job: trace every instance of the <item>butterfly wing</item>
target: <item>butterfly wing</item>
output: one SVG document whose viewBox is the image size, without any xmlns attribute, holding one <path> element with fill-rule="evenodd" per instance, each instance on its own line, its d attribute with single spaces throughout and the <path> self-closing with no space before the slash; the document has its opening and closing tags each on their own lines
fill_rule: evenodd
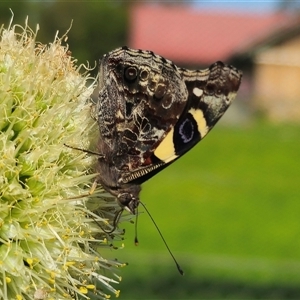
<svg viewBox="0 0 300 300">
<path fill-rule="evenodd" d="M 120 178 L 115 179 L 120 183 L 129 183 L 134 182 L 140 184 L 154 175 L 189 150 L 205 136 L 227 109 L 235 96 L 240 84 L 241 73 L 235 69 L 220 62 L 213 64 L 210 68 L 200 71 L 191 71 L 179 68 L 171 62 L 149 51 L 134 50 L 124 47 L 115 50 L 103 58 L 99 74 L 100 96 L 96 107 L 99 114 L 99 122 L 101 145 L 100 153 L 106 153 L 106 162 L 119 170 Z"/>
<path fill-rule="evenodd" d="M 186 87 L 179 69 L 172 63 L 148 51 L 130 50 L 124 47 L 115 50 L 103 58 L 99 74 L 99 84 L 100 94 L 97 106 L 100 134 L 105 149 L 99 153 L 107 153 L 107 159 L 119 169 L 131 171 L 140 169 L 154 163 L 149 161 L 150 155 L 177 122 L 185 108 L 188 95 Z"/>
</svg>

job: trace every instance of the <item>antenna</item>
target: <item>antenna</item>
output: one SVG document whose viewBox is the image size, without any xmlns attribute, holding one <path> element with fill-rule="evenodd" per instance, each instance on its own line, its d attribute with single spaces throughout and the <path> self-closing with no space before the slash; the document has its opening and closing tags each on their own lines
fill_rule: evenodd
<svg viewBox="0 0 300 300">
<path fill-rule="evenodd" d="M 183 275 L 184 275 L 184 273 L 174 256 L 165 240 L 159 228 L 148 210 L 144 204 L 140 201 L 138 202 L 142 205 L 149 216 L 157 230 L 165 245 L 169 253 L 173 259 L 180 274 Z M 137 226 L 136 229 L 136 233 L 135 242 L 136 246 L 138 244 L 137 233 Z M 136 220 L 137 222 L 137 219 Z"/>
<path fill-rule="evenodd" d="M 175 263 L 178 270 L 181 275 L 184 275 L 184 273 L 174 256 L 169 247 L 160 230 L 150 213 L 144 204 L 140 201 L 138 202 L 142 205 L 152 221 L 165 245 L 168 251 L 172 258 Z M 121 208 L 116 214 L 113 221 L 113 226 L 111 230 L 105 230 L 99 223 L 95 218 L 93 218 L 94 220 L 98 225 L 104 233 L 109 234 L 115 231 L 122 214 L 124 208 Z M 99 153 L 92 151 L 76 147 L 71 146 L 64 143 L 64 147 L 65 146 L 69 148 L 81 151 L 104 158 L 105 156 Z M 136 247 L 138 244 L 137 231 L 138 211 L 136 215 L 135 232 L 135 243 Z"/>
<path fill-rule="evenodd" d="M 136 215 L 135 230 L 135 237 L 134 242 L 137 247 L 139 243 L 138 240 L 137 235 L 137 231 L 138 225 L 137 227 L 138 219 L 138 206 L 137 209 Z"/>
</svg>

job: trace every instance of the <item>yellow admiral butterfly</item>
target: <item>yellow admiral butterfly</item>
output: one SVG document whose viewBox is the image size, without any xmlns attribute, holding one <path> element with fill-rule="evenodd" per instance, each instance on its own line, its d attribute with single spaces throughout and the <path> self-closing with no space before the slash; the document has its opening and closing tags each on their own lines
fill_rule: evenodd
<svg viewBox="0 0 300 300">
<path fill-rule="evenodd" d="M 184 154 L 203 139 L 225 112 L 235 97 L 241 81 L 242 73 L 233 67 L 218 61 L 205 70 L 189 70 L 177 67 L 174 63 L 150 51 L 134 50 L 127 47 L 121 47 L 107 54 L 102 58 L 99 73 L 99 97 L 95 105 L 96 117 L 98 121 L 100 134 L 98 146 L 99 155 L 97 167 L 99 174 L 97 181 L 107 191 L 116 197 L 121 207 L 126 209 L 135 214 L 139 201 L 139 194 L 141 190 L 141 184 L 169 165 Z"/>
</svg>

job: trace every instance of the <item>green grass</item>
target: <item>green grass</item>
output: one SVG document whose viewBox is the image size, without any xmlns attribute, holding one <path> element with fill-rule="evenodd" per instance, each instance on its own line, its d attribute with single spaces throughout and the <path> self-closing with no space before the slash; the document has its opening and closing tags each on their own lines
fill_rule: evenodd
<svg viewBox="0 0 300 300">
<path fill-rule="evenodd" d="M 133 246 L 134 225 L 126 225 L 126 237 L 124 249 L 112 254 L 129 263 L 129 266 L 122 270 L 124 281 L 121 286 L 124 299 L 135 289 L 136 299 L 163 299 L 164 293 L 146 294 L 145 286 L 157 278 L 160 273 L 162 278 L 176 278 L 176 286 L 182 286 L 182 290 L 172 297 L 178 299 L 200 299 L 199 293 L 193 294 L 188 284 L 193 280 L 223 283 L 228 282 L 227 286 L 241 284 L 248 287 L 274 290 L 273 285 L 285 288 L 300 286 L 300 141 L 300 126 L 292 125 L 272 125 L 264 123 L 258 123 L 247 127 L 233 128 L 218 126 L 198 145 L 175 163 L 143 185 L 141 199 L 147 206 L 156 221 L 174 254 L 187 274 L 182 278 L 178 275 L 174 265 L 149 217 L 144 213 L 139 216 L 138 230 L 140 247 Z M 136 290 L 136 277 L 140 280 L 142 286 L 140 290 Z M 280 298 L 286 298 L 282 293 Z"/>
</svg>

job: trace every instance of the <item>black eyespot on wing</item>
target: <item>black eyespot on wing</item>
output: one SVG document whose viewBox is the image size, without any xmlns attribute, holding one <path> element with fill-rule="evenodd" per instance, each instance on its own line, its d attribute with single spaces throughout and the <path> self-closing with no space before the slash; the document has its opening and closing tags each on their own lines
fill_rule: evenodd
<svg viewBox="0 0 300 300">
<path fill-rule="evenodd" d="M 130 82 L 134 81 L 137 77 L 138 75 L 138 71 L 136 67 L 130 66 L 126 68 L 125 67 L 124 74 L 124 79 Z"/>
<path fill-rule="evenodd" d="M 195 130 L 193 122 L 188 118 L 187 118 L 180 124 L 179 129 L 179 133 L 178 131 L 181 141 L 185 144 L 186 144 L 192 140 L 194 135 Z"/>
<path fill-rule="evenodd" d="M 189 113 L 188 113 L 178 121 L 175 126 L 174 129 L 173 141 L 176 155 L 180 155 L 179 156 L 183 154 L 193 147 L 199 140 L 200 142 L 201 137 L 199 132 L 197 123 L 193 116 Z"/>
</svg>

